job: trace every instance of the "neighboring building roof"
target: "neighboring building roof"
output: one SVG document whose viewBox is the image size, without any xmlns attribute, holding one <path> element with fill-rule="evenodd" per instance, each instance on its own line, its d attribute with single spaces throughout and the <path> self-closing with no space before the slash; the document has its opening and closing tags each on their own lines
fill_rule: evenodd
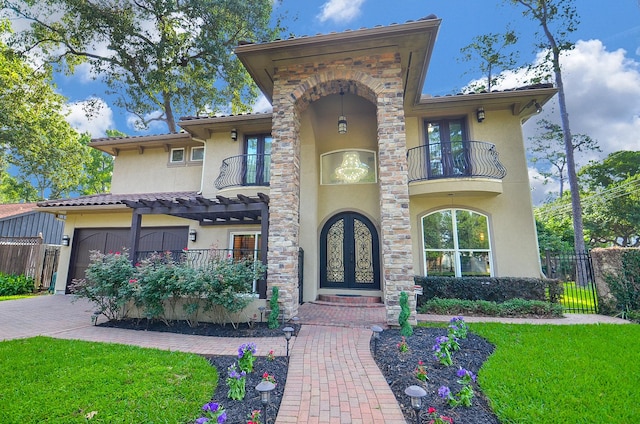
<svg viewBox="0 0 640 424">
<path fill-rule="evenodd" d="M 15 204 L 0 204 L 0 219 L 2 219 L 30 212 L 37 208 L 37 203 L 17 203 Z"/>
<path fill-rule="evenodd" d="M 50 200 L 38 202 L 37 206 L 41 208 L 56 208 L 90 206 L 98 206 L 125 205 L 124 201 L 136 201 L 141 199 L 146 200 L 173 200 L 177 198 L 189 198 L 197 196 L 197 192 L 193 191 L 184 191 L 182 192 L 144 193 L 124 194 L 113 194 L 109 193 L 92 195 L 75 198 Z"/>
</svg>

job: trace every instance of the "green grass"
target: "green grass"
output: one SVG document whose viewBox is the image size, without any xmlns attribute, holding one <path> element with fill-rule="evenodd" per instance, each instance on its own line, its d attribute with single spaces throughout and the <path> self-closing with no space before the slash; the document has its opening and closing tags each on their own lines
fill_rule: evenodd
<svg viewBox="0 0 640 424">
<path fill-rule="evenodd" d="M 585 310 L 596 310 L 597 302 L 594 298 L 592 286 L 586 288 L 577 286 L 575 282 L 566 282 L 563 284 L 564 288 L 564 292 L 561 298 L 560 302 L 563 307 L 567 309 L 583 308 Z M 573 312 L 569 310 L 568 312 Z"/>
<path fill-rule="evenodd" d="M 532 325 L 468 324 L 472 332 L 486 338 L 496 346 L 495 351 L 481 369 L 478 378 L 479 385 L 502 423 L 534 424 L 569 423 L 625 423 L 640 422 L 640 391 L 636 390 L 640 372 L 640 325 Z"/>
<path fill-rule="evenodd" d="M 14 300 L 19 299 L 33 297 L 35 296 L 32 294 L 24 294 L 22 295 L 18 295 L 4 296 L 0 296 L 0 301 Z"/>
<path fill-rule="evenodd" d="M 0 422 L 7 423 L 182 423 L 198 418 L 201 406 L 209 400 L 217 384 L 217 373 L 204 358 L 196 355 L 112 344 L 52 339 L 43 337 L 0 342 Z M 93 419 L 87 420 L 86 415 L 94 413 Z"/>
</svg>

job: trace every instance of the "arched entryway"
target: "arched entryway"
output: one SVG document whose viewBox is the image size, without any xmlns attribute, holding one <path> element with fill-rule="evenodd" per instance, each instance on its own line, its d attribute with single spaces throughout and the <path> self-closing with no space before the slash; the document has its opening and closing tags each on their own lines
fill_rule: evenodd
<svg viewBox="0 0 640 424">
<path fill-rule="evenodd" d="M 367 217 L 355 212 L 342 212 L 331 217 L 326 223 L 321 231 L 320 244 L 320 288 L 336 288 L 358 290 L 380 290 L 380 267 L 378 233 L 374 225 Z"/>
</svg>

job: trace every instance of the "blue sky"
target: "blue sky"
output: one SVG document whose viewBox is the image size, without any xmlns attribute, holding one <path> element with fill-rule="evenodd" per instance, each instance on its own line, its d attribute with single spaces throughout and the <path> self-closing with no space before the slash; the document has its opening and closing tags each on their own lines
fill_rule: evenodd
<svg viewBox="0 0 640 424">
<path fill-rule="evenodd" d="M 577 157 L 579 166 L 617 150 L 640 150 L 640 6 L 637 0 L 575 0 L 581 23 L 571 39 L 577 43 L 575 50 L 563 58 L 568 107 L 573 133 L 589 135 L 600 143 L 603 153 L 592 153 Z M 294 35 L 315 35 L 404 22 L 435 14 L 442 21 L 424 88 L 424 94 L 444 95 L 458 92 L 480 74 L 464 74 L 473 64 L 459 62 L 461 48 L 471 43 L 474 36 L 503 32 L 508 25 L 519 34 L 520 62 L 529 63 L 535 61 L 538 53 L 534 47 L 536 24 L 522 16 L 522 9 L 502 1 L 444 0 L 283 0 L 277 4 L 274 13 L 284 16 L 284 23 Z M 125 112 L 114 107 L 105 95 L 103 86 L 81 75 L 57 78 L 58 90 L 70 99 L 70 121 L 81 131 L 90 131 L 94 137 L 102 137 L 106 129 L 114 128 L 131 135 L 165 132 L 166 126 L 154 127 L 144 132 L 136 131 L 131 124 L 131 118 Z M 88 122 L 81 109 L 81 102 L 91 97 L 105 99 L 104 106 L 99 115 Z M 530 171 L 534 201 L 540 201 L 549 191 L 558 190 L 554 184 L 541 185 L 533 167 Z M 560 123 L 554 102 L 548 104 L 540 117 Z M 524 127 L 525 137 L 532 137 L 536 131 L 536 119 L 532 119 Z M 518 84 L 514 74 L 505 80 L 503 89 Z M 258 108 L 265 108 L 264 101 L 259 103 Z"/>
</svg>

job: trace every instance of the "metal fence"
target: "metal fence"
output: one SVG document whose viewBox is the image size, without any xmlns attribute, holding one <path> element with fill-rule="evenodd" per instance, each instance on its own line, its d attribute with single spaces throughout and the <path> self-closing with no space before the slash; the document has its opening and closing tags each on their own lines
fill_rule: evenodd
<svg viewBox="0 0 640 424">
<path fill-rule="evenodd" d="M 545 251 L 542 266 L 544 274 L 549 278 L 557 279 L 563 282 L 564 292 L 561 298 L 561 303 L 566 313 L 598 313 L 598 306 L 593 267 L 590 252 L 576 252 L 572 251 L 562 252 L 555 252 Z"/>
</svg>

